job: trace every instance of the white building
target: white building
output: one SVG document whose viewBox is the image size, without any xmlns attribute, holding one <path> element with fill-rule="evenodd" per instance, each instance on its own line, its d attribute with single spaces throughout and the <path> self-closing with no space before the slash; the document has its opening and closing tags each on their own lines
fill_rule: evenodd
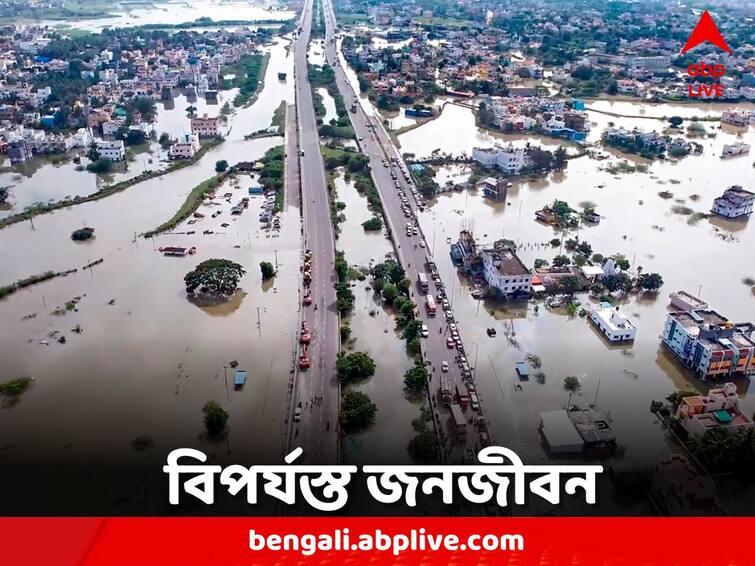
<svg viewBox="0 0 755 566">
<path fill-rule="evenodd" d="M 195 117 L 191 119 L 191 132 L 198 135 L 200 137 L 214 137 L 220 134 L 220 121 L 219 117 L 208 117 L 206 113 L 201 117 Z"/>
<path fill-rule="evenodd" d="M 199 138 L 197 134 L 185 134 L 169 147 L 169 157 L 172 159 L 192 159 L 200 147 Z"/>
<path fill-rule="evenodd" d="M 741 186 L 735 185 L 725 190 L 723 195 L 715 199 L 712 208 L 713 213 L 729 218 L 736 218 L 752 214 L 755 201 L 755 193 L 742 188 Z"/>
<path fill-rule="evenodd" d="M 609 341 L 613 342 L 630 341 L 635 339 L 636 333 L 636 328 L 624 313 L 609 303 L 603 301 L 599 307 L 592 309 L 590 313 L 590 318 L 606 337 Z"/>
<path fill-rule="evenodd" d="M 98 140 L 96 143 L 98 153 L 100 158 L 112 161 L 122 161 L 125 157 L 125 149 L 124 142 L 121 140 L 106 141 L 108 140 Z"/>
<path fill-rule="evenodd" d="M 755 119 L 755 113 L 737 109 L 731 109 L 723 111 L 721 118 L 721 122 L 737 126 L 748 126 L 749 123 Z"/>
<path fill-rule="evenodd" d="M 92 137 L 87 129 L 83 128 L 79 128 L 76 133 L 72 135 L 72 148 L 87 148 L 91 145 L 92 141 Z"/>
<path fill-rule="evenodd" d="M 519 173 L 525 167 L 525 149 L 510 145 L 506 147 L 497 146 L 492 148 L 474 148 L 472 154 L 472 159 L 484 166 L 489 167 L 496 167 L 506 173 L 514 175 Z"/>
<path fill-rule="evenodd" d="M 483 264 L 484 277 L 487 284 L 495 289 L 498 295 L 505 297 L 526 296 L 531 295 L 531 282 L 532 276 L 530 271 L 519 258 L 514 251 L 509 249 L 493 250 L 488 249 L 480 252 Z"/>
<path fill-rule="evenodd" d="M 736 142 L 732 144 L 724 144 L 722 152 L 722 157 L 734 156 L 748 154 L 750 150 L 750 146 L 743 142 Z"/>
<path fill-rule="evenodd" d="M 122 120 L 110 120 L 102 124 L 102 131 L 103 135 L 108 136 L 112 136 L 116 135 L 121 127 L 123 127 L 124 123 Z"/>
</svg>

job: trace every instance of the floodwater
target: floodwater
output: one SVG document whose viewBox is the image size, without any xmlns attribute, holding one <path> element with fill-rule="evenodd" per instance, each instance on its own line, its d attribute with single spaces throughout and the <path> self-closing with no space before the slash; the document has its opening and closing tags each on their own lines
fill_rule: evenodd
<svg viewBox="0 0 755 566">
<path fill-rule="evenodd" d="M 0 360 L 0 381 L 24 375 L 34 376 L 34 383 L 13 408 L 0 409 L 0 437 L 5 465 L 19 465 L 36 460 L 63 466 L 89 463 L 118 466 L 134 462 L 138 455 L 129 445 L 137 436 L 149 436 L 155 445 L 137 458 L 157 467 L 168 451 L 179 446 L 194 446 L 228 462 L 280 462 L 297 316 L 296 300 L 300 249 L 299 211 L 292 206 L 282 213 L 280 232 L 264 231 L 258 220 L 261 197 L 252 197 L 250 207 L 239 217 L 229 215 L 231 206 L 247 195 L 250 177 L 241 176 L 238 186 L 225 185 L 217 193 L 232 192 L 231 203 L 219 198 L 216 205 L 199 208 L 207 217 L 193 225 L 184 222 L 175 232 L 148 240 L 135 236 L 171 218 L 194 186 L 214 174 L 214 162 L 224 158 L 231 164 L 260 158 L 268 148 L 283 144 L 281 137 L 245 141 L 242 134 L 270 126 L 273 111 L 282 100 L 293 101 L 290 85 L 276 80 L 278 70 L 287 69 L 291 77 L 292 63 L 282 41 L 273 46 L 264 89 L 252 107 L 237 110 L 227 141 L 210 151 L 197 163 L 104 199 L 35 218 L 34 227 L 24 222 L 0 231 L 0 280 L 4 284 L 35 273 L 79 267 L 78 273 L 37 285 L 0 301 Z M 187 301 L 182 277 L 202 260 L 215 257 L 238 261 L 246 270 L 238 292 L 228 304 L 204 309 Z M 208 400 L 218 401 L 230 414 L 230 435 L 225 443 L 212 443 L 204 439 L 201 409 Z M 70 232 L 86 223 L 96 229 L 94 240 L 80 244 L 69 240 Z M 196 255 L 179 258 L 164 257 L 157 248 L 175 246 L 196 247 Z M 233 361 L 249 372 L 244 390 L 232 391 Z M 260 261 L 277 262 L 279 275 L 271 282 L 261 282 Z M 104 263 L 84 272 L 82 266 L 103 257 Z M 75 310 L 56 309 L 80 296 Z M 214 210 L 223 211 L 216 219 L 209 216 Z M 72 331 L 80 324 L 82 334 Z M 56 341 L 63 334 L 65 344 Z"/>
<path fill-rule="evenodd" d="M 336 107 L 335 101 L 326 88 L 322 87 L 317 89 L 317 93 L 321 96 L 322 101 L 325 108 L 325 115 L 323 118 L 323 124 L 329 124 L 333 120 L 337 120 L 338 117 Z"/>
<path fill-rule="evenodd" d="M 536 143 L 548 149 L 552 150 L 561 145 L 559 140 L 540 136 L 527 136 L 521 135 L 509 136 L 480 129 L 476 126 L 474 115 L 471 109 L 448 103 L 444 106 L 441 116 L 399 136 L 400 149 L 403 154 L 409 153 L 415 155 L 417 159 L 430 157 L 435 153 L 447 153 L 457 157 L 470 156 L 474 147 L 491 147 L 497 144 L 506 144 L 511 143 L 518 146 L 524 146 L 527 142 Z"/>
<path fill-rule="evenodd" d="M 346 318 L 352 330 L 351 339 L 345 346 L 351 351 L 367 351 L 377 364 L 374 376 L 351 387 L 367 394 L 378 407 L 374 425 L 365 431 L 344 437 L 343 443 L 346 460 L 352 463 L 391 464 L 409 463 L 407 444 L 414 434 L 411 421 L 419 416 L 419 406 L 406 397 L 403 387 L 403 374 L 414 364 L 406 351 L 405 342 L 395 330 L 396 324 L 391 312 L 385 308 L 370 286 L 369 277 L 363 281 L 354 281 L 352 287 L 356 300 L 354 310 Z M 387 255 L 393 255 L 393 249 L 384 229 L 380 232 L 365 232 L 361 224 L 373 216 L 366 199 L 340 173 L 335 179 L 337 199 L 347 205 L 343 211 L 346 220 L 340 224 L 340 234 L 335 245 L 343 250 L 350 266 L 369 267 L 384 260 Z"/>
<path fill-rule="evenodd" d="M 421 215 L 421 222 L 447 287 L 453 290 L 453 304 L 467 351 L 477 370 L 478 387 L 496 442 L 514 449 L 527 461 L 545 460 L 537 429 L 539 412 L 563 408 L 569 396 L 562 386 L 565 375 L 579 376 L 583 389 L 572 401 L 583 406 L 593 404 L 609 414 L 622 452 L 613 460 L 651 467 L 661 455 L 675 449 L 649 411 L 650 401 L 661 400 L 675 389 L 708 388 L 681 367 L 659 344 L 670 291 L 684 289 L 702 296 L 715 309 L 735 321 L 755 320 L 755 294 L 742 280 L 755 275 L 751 260 L 755 239 L 754 221 L 732 222 L 713 218 L 690 222 L 689 217 L 672 212 L 672 206 L 682 204 L 703 213 L 710 209 L 713 199 L 734 183 L 754 189 L 753 155 L 720 160 L 721 145 L 739 140 L 755 144 L 754 130 L 719 128 L 718 122 L 702 122 L 715 137 L 697 138 L 705 153 L 674 160 L 651 162 L 611 150 L 604 162 L 583 157 L 570 161 L 567 170 L 539 180 L 515 180 L 504 203 L 490 203 L 477 191 L 443 193 Z M 456 241 L 462 224 L 472 229 L 479 243 L 490 244 L 501 237 L 517 241 L 523 261 L 530 267 L 536 258 L 551 260 L 560 252 L 546 243 L 561 233 L 534 220 L 534 212 L 557 198 L 577 207 L 581 201 L 593 201 L 603 218 L 598 226 L 582 227 L 564 238 L 578 236 L 603 255 L 621 253 L 645 272 L 659 272 L 666 282 L 658 295 L 633 295 L 620 306 L 639 328 L 635 342 L 623 347 L 610 346 L 588 321 L 546 308 L 533 302 L 498 304 L 477 301 L 471 297 L 469 283 L 458 276 L 448 253 L 448 241 Z M 427 156 L 435 149 L 456 155 L 499 138 L 476 128 L 469 110 L 448 104 L 443 116 L 400 137 L 402 151 Z M 514 363 L 525 359 L 528 353 L 541 358 L 544 383 L 531 379 L 518 390 Z M 655 105 L 645 111 L 660 116 L 720 114 L 720 106 Z M 642 122 L 645 129 L 661 129 L 665 123 L 639 119 L 618 119 L 592 112 L 595 136 L 613 119 L 626 128 Z M 621 159 L 648 165 L 647 173 L 613 174 L 603 169 Z M 755 397 L 748 395 L 749 379 L 737 381 L 745 413 L 755 410 Z M 638 113 L 638 103 L 593 104 L 601 109 L 627 114 Z M 455 166 L 440 168 L 436 178 L 456 181 L 464 172 Z M 489 338 L 484 330 L 491 325 L 498 330 L 497 338 Z M 657 193 L 670 190 L 674 198 L 664 200 Z"/>
<path fill-rule="evenodd" d="M 91 161 L 82 156 L 80 165 L 73 162 L 74 153 L 65 156 L 43 157 L 36 157 L 24 163 L 5 167 L 0 174 L 0 186 L 9 187 L 8 207 L 0 208 L 0 218 L 21 212 L 29 206 L 39 202 L 57 201 L 70 197 L 89 195 L 102 188 L 105 183 L 111 184 L 127 180 L 136 176 L 146 170 L 162 170 L 168 165 L 166 152 L 161 151 L 159 144 L 152 143 L 147 146 L 137 147 L 132 160 L 117 164 L 113 172 L 106 175 L 97 175 L 82 169 Z"/>
<path fill-rule="evenodd" d="M 228 20 L 242 20 L 253 21 L 274 19 L 278 20 L 289 19 L 295 16 L 295 12 L 271 8 L 265 8 L 254 3 L 222 0 L 187 0 L 180 2 L 163 2 L 139 4 L 135 8 L 122 11 L 114 11 L 105 17 L 66 21 L 66 26 L 96 32 L 106 27 L 130 27 L 151 24 L 175 24 L 191 22 L 201 18 L 210 18 L 215 21 Z M 40 23 L 53 26 L 60 25 L 61 21 L 49 21 Z"/>
</svg>

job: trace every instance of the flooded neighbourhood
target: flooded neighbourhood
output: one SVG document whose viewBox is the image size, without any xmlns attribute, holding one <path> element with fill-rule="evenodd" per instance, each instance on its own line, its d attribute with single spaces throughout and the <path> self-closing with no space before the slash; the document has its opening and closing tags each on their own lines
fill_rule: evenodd
<svg viewBox="0 0 755 566">
<path fill-rule="evenodd" d="M 442 94 L 385 100 L 392 87 L 378 80 L 383 67 L 362 57 L 383 50 L 410 55 L 417 66 L 418 34 L 391 32 L 353 47 L 352 41 L 381 27 L 360 23 L 333 38 L 323 28 L 301 52 L 307 64 L 319 67 L 322 82 L 312 86 L 317 128 L 309 141 L 300 110 L 286 117 L 301 101 L 294 59 L 303 24 L 292 25 L 261 40 L 246 28 L 222 37 L 238 72 L 253 64 L 265 71 L 256 90 L 232 73 L 217 80 L 233 87 L 199 88 L 184 76 L 155 101 L 150 135 L 104 174 L 90 170 L 99 159 L 84 147 L 59 155 L 35 155 L 11 164 L 10 154 L 0 163 L 1 219 L 22 219 L 0 229 L 0 286 L 11 290 L 0 299 L 0 383 L 18 375 L 32 378 L 27 391 L 0 407 L 0 462 L 10 467 L 35 462 L 41 453 L 64 466 L 144 464 L 158 469 L 176 446 L 197 446 L 219 464 L 279 463 L 299 435 L 303 404 L 296 397 L 298 379 L 315 389 L 321 361 L 308 358 L 310 331 L 318 305 L 340 324 L 339 356 L 364 351 L 376 364 L 371 376 L 350 381 L 331 371 L 339 408 L 345 391 L 364 393 L 374 405 L 374 418 L 352 433 L 338 432 L 340 461 L 351 464 L 420 464 L 410 447 L 423 420 L 432 428 L 431 458 L 447 464 L 471 463 L 474 451 L 489 444 L 510 447 L 528 464 L 569 463 L 579 458 L 552 450 L 543 434 L 543 413 L 587 411 L 600 415 L 615 438 L 613 449 L 581 458 L 615 472 L 654 469 L 660 459 L 687 451 L 653 405 L 678 391 L 707 393 L 713 383 L 699 379 L 662 343 L 672 292 L 684 291 L 723 316 L 722 326 L 755 321 L 755 227 L 745 214 L 733 220 L 710 211 L 730 186 L 755 192 L 753 102 L 655 103 L 619 96 L 563 96 L 551 68 L 542 83 L 522 77 L 512 88 L 545 90 L 511 98 L 443 87 Z M 318 217 L 316 230 L 335 230 L 335 248 L 348 263 L 353 308 L 326 304 L 310 290 L 312 252 L 301 188 L 319 172 L 305 167 L 319 149 L 331 188 L 329 207 L 333 227 Z M 295 17 L 292 7 L 235 2 L 187 0 L 134 7 L 101 17 L 67 21 L 64 27 L 96 33 L 105 28 L 184 23 L 206 18 L 269 25 Z M 548 100 L 586 118 L 580 137 L 548 135 L 541 129 L 493 127 L 482 113 L 494 104 L 525 104 L 524 99 Z M 494 250 L 498 262 L 512 251 L 528 283 L 542 292 L 493 299 L 478 271 L 473 277 L 458 250 L 471 241 L 475 250 Z M 377 292 L 371 269 L 393 259 L 408 275 L 412 257 L 422 259 L 421 273 L 403 290 L 422 338 L 414 354 L 402 333 L 396 309 Z M 205 261 L 219 258 L 239 264 L 245 271 L 226 301 L 204 301 L 188 292 L 187 274 Z M 689 151 L 651 156 L 609 143 L 607 133 L 635 129 L 681 138 Z M 542 283 L 557 265 L 586 246 L 589 285 L 569 293 L 546 293 Z M 660 274 L 663 287 L 622 293 L 588 292 L 603 279 L 605 262 L 627 262 L 622 271 L 637 280 L 642 274 Z M 502 173 L 480 163 L 494 152 L 531 154 L 541 151 L 565 164 Z M 613 342 L 589 314 L 598 308 L 625 314 L 633 339 Z M 133 179 L 129 187 L 103 198 L 24 217 L 31 209 L 90 195 Z M 722 480 L 718 496 L 731 513 L 748 513 L 737 482 Z M 732 377 L 743 415 L 755 415 L 755 398 L 748 375 Z M 461 405 L 467 389 L 446 390 L 450 362 L 477 404 L 449 416 L 440 407 Z M 213 437 L 204 413 L 210 400 L 227 412 L 222 435 Z M 618 513 L 650 514 L 648 500 L 618 501 L 604 507 Z M 387 196 L 402 198 L 397 217 L 407 220 L 403 253 Z M 421 390 L 411 392 L 404 375 L 415 366 L 428 373 Z M 543 219 L 561 205 L 578 217 L 569 225 Z M 340 66 L 354 94 L 323 77 Z M 721 122 L 722 112 L 742 112 L 752 118 L 738 126 Z M 192 118 L 219 125 L 212 135 L 195 135 Z M 176 167 L 173 143 L 189 145 L 190 158 Z M 448 48 L 439 30 L 422 38 L 436 50 Z M 15 282 L 54 271 L 51 279 L 15 289 Z M 199 79 L 199 63 L 186 56 L 186 67 Z M 268 176 L 271 154 L 278 159 L 274 182 Z M 440 69 L 424 81 L 440 89 Z M 341 157 L 338 167 L 328 163 L 326 150 Z M 216 59 L 210 69 L 216 74 L 229 67 Z M 446 420 L 461 439 L 449 440 Z M 357 189 L 359 174 L 371 181 Z M 425 345 L 440 340 L 440 351 Z"/>
</svg>

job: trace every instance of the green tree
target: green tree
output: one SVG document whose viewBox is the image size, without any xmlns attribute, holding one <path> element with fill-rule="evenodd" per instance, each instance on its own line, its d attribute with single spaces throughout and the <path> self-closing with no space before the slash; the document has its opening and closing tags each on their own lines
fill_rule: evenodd
<svg viewBox="0 0 755 566">
<path fill-rule="evenodd" d="M 204 424 L 208 434 L 211 437 L 218 437 L 226 430 L 229 414 L 216 402 L 210 401 L 205 404 L 202 410 L 204 417 Z"/>
<path fill-rule="evenodd" d="M 554 238 L 550 240 L 549 243 L 552 247 L 557 247 L 561 244 L 561 240 L 558 238 Z"/>
<path fill-rule="evenodd" d="M 341 341 L 344 342 L 348 341 L 351 335 L 351 328 L 347 322 L 346 324 L 342 324 L 340 328 L 340 333 Z"/>
<path fill-rule="evenodd" d="M 398 291 L 395 285 L 389 283 L 383 286 L 382 293 L 383 300 L 388 304 L 393 304 L 395 300 L 398 296 Z"/>
<path fill-rule="evenodd" d="M 340 313 L 343 314 L 353 309 L 355 302 L 355 297 L 353 292 L 347 283 L 338 283 L 336 286 L 337 305 Z"/>
<path fill-rule="evenodd" d="M 406 390 L 417 393 L 425 391 L 427 386 L 427 380 L 428 376 L 425 364 L 420 361 L 418 361 L 414 366 L 406 371 L 404 375 L 404 385 Z"/>
<path fill-rule="evenodd" d="M 225 172 L 228 167 L 228 162 L 225 160 L 217 160 L 215 164 L 215 171 L 219 173 Z"/>
<path fill-rule="evenodd" d="M 657 273 L 641 273 L 638 279 L 638 284 L 643 290 L 650 291 L 655 291 L 659 289 L 663 284 L 663 279 L 661 275 Z"/>
<path fill-rule="evenodd" d="M 347 383 L 352 381 L 369 377 L 375 374 L 375 362 L 366 352 L 354 352 L 346 354 L 342 352 L 337 358 L 336 367 L 339 379 L 343 383 Z"/>
<path fill-rule="evenodd" d="M 632 281 L 629 275 L 623 272 L 620 272 L 613 275 L 603 277 L 602 283 L 610 292 L 621 291 L 629 292 L 632 287 Z"/>
<path fill-rule="evenodd" d="M 554 267 L 563 267 L 569 265 L 571 262 L 567 255 L 558 255 L 556 256 L 555 256 L 552 263 Z"/>
<path fill-rule="evenodd" d="M 546 260 L 541 258 L 537 258 L 534 262 L 534 267 L 535 269 L 539 269 L 547 266 L 549 262 Z"/>
<path fill-rule="evenodd" d="M 618 253 L 614 258 L 615 265 L 624 271 L 628 271 L 630 268 L 630 263 L 626 257 Z"/>
<path fill-rule="evenodd" d="M 186 274 L 184 278 L 187 294 L 192 295 L 198 290 L 203 293 L 218 297 L 229 296 L 235 292 L 241 278 L 246 272 L 241 265 L 226 259 L 209 259 L 197 265 L 195 269 Z"/>
<path fill-rule="evenodd" d="M 678 128 L 683 122 L 683 118 L 679 116 L 673 116 L 668 119 L 668 120 L 671 125 L 675 128 Z"/>
<path fill-rule="evenodd" d="M 362 223 L 363 229 L 366 231 L 378 231 L 382 229 L 383 224 L 382 219 L 376 215 Z"/>
<path fill-rule="evenodd" d="M 267 280 L 271 278 L 275 275 L 275 268 L 270 262 L 264 261 L 259 264 L 260 265 L 262 277 L 263 280 Z"/>
<path fill-rule="evenodd" d="M 433 431 L 427 429 L 423 429 L 409 441 L 407 449 L 413 462 L 417 464 L 431 464 L 438 463 L 438 441 L 436 435 Z"/>
<path fill-rule="evenodd" d="M 358 391 L 347 391 L 342 399 L 339 420 L 340 427 L 343 432 L 348 434 L 358 431 L 367 427 L 373 423 L 377 411 L 377 407 L 366 394 Z"/>
</svg>

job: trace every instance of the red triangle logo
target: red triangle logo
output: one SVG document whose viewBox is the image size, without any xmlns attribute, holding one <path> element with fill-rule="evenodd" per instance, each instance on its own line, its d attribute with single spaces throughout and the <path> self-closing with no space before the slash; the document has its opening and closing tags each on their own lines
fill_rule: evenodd
<svg viewBox="0 0 755 566">
<path fill-rule="evenodd" d="M 720 32 L 708 11 L 705 10 L 681 52 L 683 54 L 702 43 L 707 41 L 729 53 L 732 52 Z"/>
</svg>

